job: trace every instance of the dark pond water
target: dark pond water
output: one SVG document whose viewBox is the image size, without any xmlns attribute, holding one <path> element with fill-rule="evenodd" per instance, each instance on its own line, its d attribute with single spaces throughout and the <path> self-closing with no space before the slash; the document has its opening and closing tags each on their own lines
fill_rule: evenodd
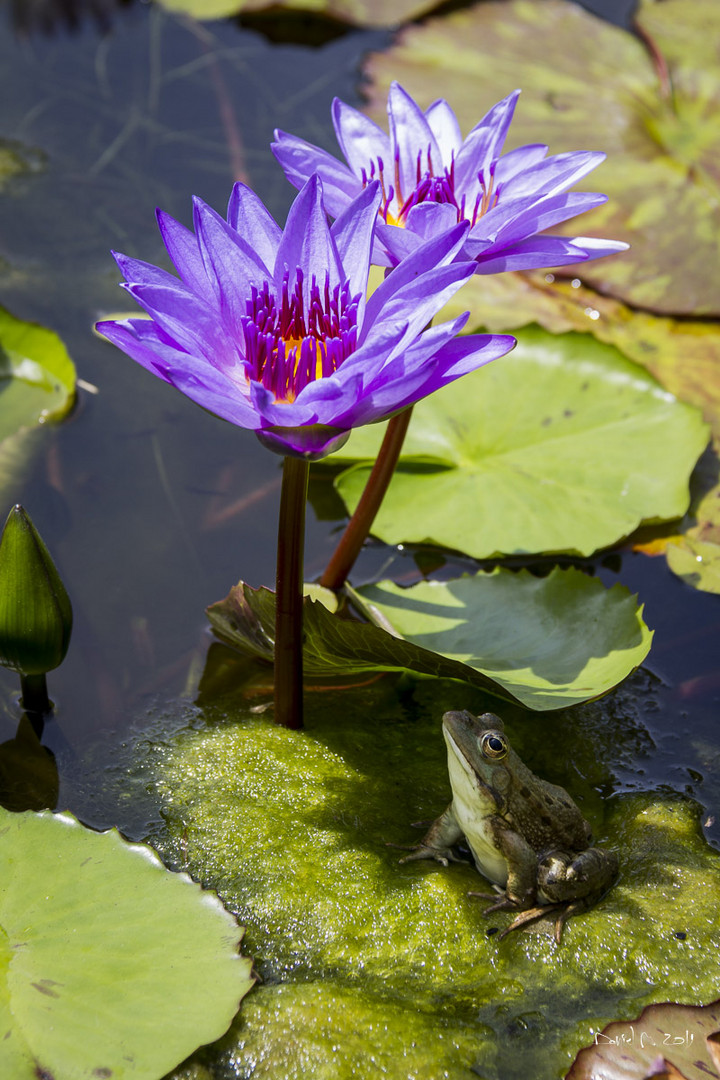
<svg viewBox="0 0 720 1080">
<path fill-rule="evenodd" d="M 315 45 L 271 42 L 259 29 L 229 21 L 198 25 L 139 3 L 108 13 L 105 31 L 88 15 L 71 34 L 60 21 L 54 33 L 35 32 L 29 6 L 17 8 L 26 32 L 18 36 L 6 6 L 0 44 L 1 137 L 21 142 L 32 165 L 10 182 L 0 200 L 0 272 L 4 304 L 17 316 L 53 327 L 64 339 L 85 385 L 73 416 L 44 434 L 44 443 L 5 500 L 25 504 L 55 557 L 73 600 L 77 623 L 66 662 L 49 680 L 59 714 L 44 733 L 60 769 L 59 807 L 69 807 L 96 826 L 113 824 L 106 807 L 95 812 L 82 779 L 84 755 L 93 747 L 93 776 L 141 715 L 148 701 L 172 697 L 196 684 L 210 642 L 203 611 L 240 577 L 255 585 L 273 585 L 275 520 L 279 490 L 279 460 L 262 449 L 252 435 L 209 416 L 90 333 L 96 318 L 127 308 L 109 248 L 154 262 L 165 261 L 153 217 L 156 205 L 188 222 L 192 193 L 222 210 L 234 176 L 248 179 L 282 221 L 293 194 L 268 152 L 275 125 L 333 149 L 328 107 L 335 94 L 352 103 L 361 101 L 360 65 L 365 52 L 385 48 L 393 35 L 384 31 L 325 32 L 306 19 L 295 20 L 293 33 L 315 37 Z M 624 776 L 628 787 L 665 785 L 695 797 L 703 807 L 708 837 L 720 841 L 719 829 L 711 823 L 717 803 L 720 606 L 716 597 L 695 592 L 669 573 L 662 558 L 652 559 L 627 551 L 589 563 L 608 585 L 619 580 L 639 593 L 656 640 L 646 667 L 658 680 L 641 717 L 650 737 L 644 755 Z M 342 523 L 341 515 L 327 519 L 328 487 L 318 482 L 307 528 L 307 579 L 322 571 Z M 418 576 L 416 552 L 369 546 L 354 572 L 357 583 L 384 574 L 409 581 Z M 0 743 L 14 735 L 16 688 L 13 676 L 1 672 Z M 591 10 L 626 22 L 631 5 L 587 1 Z"/>
</svg>

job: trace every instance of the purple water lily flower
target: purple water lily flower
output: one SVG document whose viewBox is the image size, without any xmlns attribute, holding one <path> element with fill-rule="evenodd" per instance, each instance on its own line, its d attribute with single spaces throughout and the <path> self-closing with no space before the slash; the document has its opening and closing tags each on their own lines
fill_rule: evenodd
<svg viewBox="0 0 720 1080">
<path fill-rule="evenodd" d="M 475 273 L 484 274 L 576 263 L 625 250 L 626 243 L 594 238 L 548 235 L 545 230 L 607 201 L 603 194 L 567 191 L 606 158 L 601 152 L 567 152 L 547 157 L 548 146 L 532 144 L 501 154 L 519 94 L 514 92 L 494 106 L 463 140 L 457 118 L 445 99 L 438 99 L 425 112 L 399 84 L 392 83 L 388 99 L 389 135 L 363 114 L 335 98 L 332 112 L 336 135 L 347 165 L 317 147 L 278 129 L 272 149 L 290 181 L 298 188 L 315 172 L 323 181 L 327 211 L 335 217 L 370 183 L 376 179 L 383 189 L 374 262 L 393 266 L 429 238 L 464 220 L 470 226 L 459 257 L 476 261 Z"/>
<path fill-rule="evenodd" d="M 464 374 L 508 352 L 515 344 L 513 337 L 494 335 L 457 336 L 468 315 L 425 330 L 434 315 L 473 272 L 473 263 L 455 261 L 470 228 L 465 222 L 423 243 L 366 299 L 371 248 L 381 195 L 377 181 L 360 187 L 330 228 L 322 200 L 322 183 L 313 175 L 294 200 L 283 232 L 251 189 L 236 183 L 230 199 L 226 221 L 198 198 L 194 205 L 194 234 L 162 211 L 157 214 L 164 243 L 180 276 L 116 253 L 125 287 L 151 318 L 100 322 L 97 329 L 132 358 L 209 411 L 234 424 L 254 430 L 263 443 L 279 453 L 315 460 L 340 447 L 353 427 L 384 419 Z"/>
</svg>

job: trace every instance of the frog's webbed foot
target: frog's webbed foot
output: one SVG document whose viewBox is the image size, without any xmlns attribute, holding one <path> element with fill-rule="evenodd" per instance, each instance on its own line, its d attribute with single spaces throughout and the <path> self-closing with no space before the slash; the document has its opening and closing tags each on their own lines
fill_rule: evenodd
<svg viewBox="0 0 720 1080">
<path fill-rule="evenodd" d="M 454 816 L 452 804 L 434 821 L 419 844 L 406 846 L 412 853 L 399 861 L 403 863 L 415 860 L 430 858 L 445 866 L 452 862 L 465 862 L 453 851 L 453 846 L 462 838 L 463 834 Z"/>
<path fill-rule="evenodd" d="M 411 861 L 425 859 L 432 859 L 444 866 L 448 866 L 450 862 L 457 863 L 461 863 L 466 861 L 457 855 L 452 848 L 436 848 L 422 843 L 415 845 L 402 845 L 392 844 L 388 845 L 400 849 L 409 850 L 410 854 L 400 859 L 399 862 L 403 864 Z"/>
<path fill-rule="evenodd" d="M 490 893 L 470 891 L 466 894 L 470 897 L 487 900 L 492 900 L 495 902 L 489 907 L 483 910 L 483 914 L 489 914 L 496 911 L 511 910 L 517 910 L 518 904 L 507 896 L 505 892 L 499 892 Z"/>
<path fill-rule="evenodd" d="M 562 908 L 555 922 L 554 938 L 560 945 L 564 923 L 570 914 L 567 909 L 573 905 L 555 904 L 540 905 L 518 913 L 516 917 L 511 924 L 498 934 L 498 941 L 512 932 L 540 919 L 544 918 Z"/>
<path fill-rule="evenodd" d="M 499 911 L 517 911 L 516 917 L 507 927 L 498 934 L 497 941 L 501 940 L 512 932 L 540 919 L 545 918 L 558 911 L 555 923 L 554 938 L 560 944 L 564 925 L 568 918 L 586 909 L 589 905 L 583 900 L 566 903 L 555 903 L 533 906 L 518 912 L 518 903 L 509 898 L 506 893 L 485 893 L 470 891 L 467 896 L 496 901 L 483 911 L 483 916 Z"/>
</svg>

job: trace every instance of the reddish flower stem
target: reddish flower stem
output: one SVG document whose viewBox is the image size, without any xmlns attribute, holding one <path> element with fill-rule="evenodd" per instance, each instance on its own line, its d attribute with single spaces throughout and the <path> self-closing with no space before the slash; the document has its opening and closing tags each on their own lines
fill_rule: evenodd
<svg viewBox="0 0 720 1080">
<path fill-rule="evenodd" d="M 412 413 L 412 405 L 392 418 L 389 422 L 382 445 L 360 500 L 320 580 L 322 586 L 335 590 L 341 588 L 347 578 L 370 531 L 397 464 Z"/>
<path fill-rule="evenodd" d="M 659 82 L 661 97 L 666 101 L 673 103 L 673 85 L 666 59 L 654 39 L 638 20 L 633 20 L 632 29 L 644 44 L 650 56 Z"/>
<path fill-rule="evenodd" d="M 286 456 L 284 460 L 278 530 L 276 590 L 275 651 L 274 686 L 275 722 L 287 728 L 300 729 L 303 725 L 303 666 L 302 647 L 304 534 L 309 465 L 304 459 Z"/>
</svg>

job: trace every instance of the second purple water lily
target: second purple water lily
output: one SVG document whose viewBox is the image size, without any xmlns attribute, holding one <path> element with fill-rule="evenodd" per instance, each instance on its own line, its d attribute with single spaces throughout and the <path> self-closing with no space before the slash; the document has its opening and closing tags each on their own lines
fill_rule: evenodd
<svg viewBox="0 0 720 1080">
<path fill-rule="evenodd" d="M 605 194 L 568 191 L 606 158 L 602 152 L 578 151 L 547 156 L 549 147 L 536 143 L 502 153 L 520 91 L 516 91 L 495 105 L 463 139 L 454 110 L 441 98 L 424 111 L 398 83 L 392 83 L 388 98 L 388 134 L 362 113 L 335 98 L 332 113 L 336 135 L 347 165 L 314 145 L 282 131 L 276 131 L 273 151 L 290 181 L 299 188 L 313 172 L 323 178 L 326 206 L 331 215 L 339 215 L 367 184 L 377 180 L 383 189 L 374 259 L 379 264 L 392 266 L 430 238 L 463 221 L 469 227 L 459 257 L 473 260 L 478 274 L 573 264 L 626 250 L 624 242 L 578 236 L 566 237 L 546 233 L 548 229 L 606 201 Z"/>
</svg>

